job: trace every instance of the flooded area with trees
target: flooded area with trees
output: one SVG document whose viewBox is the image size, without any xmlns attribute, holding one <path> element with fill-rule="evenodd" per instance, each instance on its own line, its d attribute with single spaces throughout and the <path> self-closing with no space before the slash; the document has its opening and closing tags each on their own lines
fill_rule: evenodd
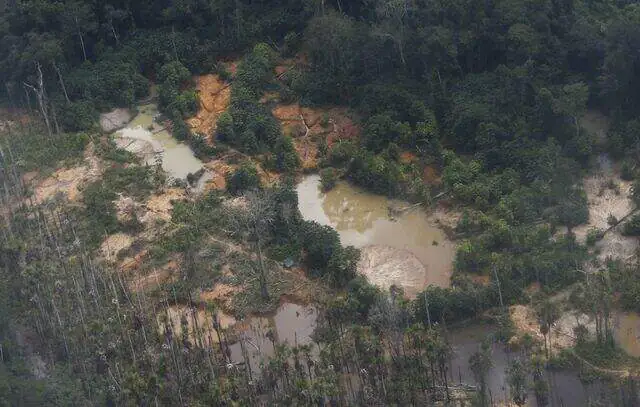
<svg viewBox="0 0 640 407">
<path fill-rule="evenodd" d="M 628 1 L 503 0 L 446 2 L 391 0 L 264 2 L 240 0 L 137 2 L 63 0 L 0 2 L 0 406 L 348 406 L 563 407 L 640 405 L 640 119 L 640 30 L 640 6 Z"/>
</svg>

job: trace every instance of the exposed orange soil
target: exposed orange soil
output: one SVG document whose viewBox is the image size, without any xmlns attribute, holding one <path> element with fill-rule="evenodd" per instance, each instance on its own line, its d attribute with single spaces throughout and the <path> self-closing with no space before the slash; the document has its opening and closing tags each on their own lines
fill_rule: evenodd
<svg viewBox="0 0 640 407">
<path fill-rule="evenodd" d="M 275 118 L 280 121 L 284 134 L 293 137 L 294 146 L 300 158 L 303 169 L 312 169 L 317 167 L 318 155 L 318 143 L 324 139 L 330 147 L 336 140 L 353 138 L 359 136 L 360 130 L 347 115 L 347 109 L 338 107 L 322 108 L 303 108 L 297 103 L 285 105 L 277 105 L 272 111 Z M 322 118 L 326 118 L 326 123 L 322 123 Z"/>
<path fill-rule="evenodd" d="M 413 152 L 405 151 L 400 154 L 400 156 L 399 161 L 403 164 L 410 164 L 416 161 L 417 157 Z"/>
<path fill-rule="evenodd" d="M 123 260 L 120 266 L 120 270 L 124 272 L 129 272 L 137 270 L 141 267 L 143 262 L 148 254 L 148 250 L 146 249 L 135 255 L 133 258 L 130 257 Z"/>
<path fill-rule="evenodd" d="M 441 178 L 436 169 L 432 166 L 427 165 L 423 170 L 423 180 L 428 184 L 433 185 L 437 185 L 441 183 Z"/>
<path fill-rule="evenodd" d="M 171 212 L 173 208 L 172 201 L 180 201 L 186 199 L 186 194 L 184 190 L 179 188 L 171 188 L 166 190 L 161 194 L 153 195 L 142 205 L 148 212 L 139 220 L 145 224 L 152 220 L 159 219 L 167 221 L 171 219 Z"/>
<path fill-rule="evenodd" d="M 204 164 L 205 168 L 211 173 L 212 177 L 206 184 L 206 189 L 209 190 L 213 189 L 218 190 L 222 190 L 226 188 L 226 176 L 237 168 L 237 165 L 233 165 L 226 162 L 225 159 L 227 157 L 222 157 L 218 159 L 208 162 Z"/>
<path fill-rule="evenodd" d="M 134 291 L 138 292 L 152 290 L 170 281 L 175 281 L 178 277 L 179 265 L 175 260 L 171 260 L 166 265 L 159 269 L 154 269 L 151 273 L 141 276 L 137 276 L 129 282 L 129 288 Z"/>
<path fill-rule="evenodd" d="M 206 302 L 209 301 L 215 301 L 224 300 L 228 298 L 232 294 L 234 293 L 239 289 L 235 286 L 224 284 L 215 284 L 215 287 L 211 290 L 201 292 L 200 297 L 201 300 Z"/>
<path fill-rule="evenodd" d="M 221 79 L 217 74 L 208 74 L 196 77 L 196 90 L 199 96 L 199 109 L 195 117 L 188 119 L 187 122 L 191 128 L 192 132 L 203 134 L 211 141 L 211 137 L 215 129 L 218 118 L 227 108 L 230 102 L 231 92 L 231 85 Z"/>
<path fill-rule="evenodd" d="M 109 260 L 115 259 L 119 251 L 130 247 L 134 240 L 133 236 L 123 233 L 117 233 L 107 237 L 103 242 L 100 247 L 100 254 L 105 258 Z"/>
<path fill-rule="evenodd" d="M 242 286 L 236 286 L 225 284 L 219 283 L 214 286 L 214 289 L 201 292 L 199 297 L 201 301 L 206 302 L 212 302 L 216 304 L 224 309 L 231 309 L 231 302 L 233 301 L 233 297 L 244 289 Z"/>
<path fill-rule="evenodd" d="M 273 171 L 265 170 L 259 163 L 255 163 L 256 165 L 259 177 L 263 186 L 272 186 L 280 180 L 281 174 Z"/>
<path fill-rule="evenodd" d="M 486 275 L 477 275 L 473 274 L 475 275 L 470 275 L 471 280 L 475 283 L 484 286 L 489 286 L 491 283 L 491 277 Z"/>
</svg>

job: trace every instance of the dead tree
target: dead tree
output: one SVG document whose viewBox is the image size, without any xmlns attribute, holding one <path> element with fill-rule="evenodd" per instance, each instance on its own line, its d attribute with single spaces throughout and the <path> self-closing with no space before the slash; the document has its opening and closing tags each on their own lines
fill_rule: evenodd
<svg viewBox="0 0 640 407">
<path fill-rule="evenodd" d="M 244 194 L 247 201 L 246 209 L 236 211 L 232 214 L 231 218 L 238 233 L 243 236 L 245 240 L 253 246 L 255 251 L 255 256 L 254 260 L 258 274 L 260 285 L 260 291 L 263 299 L 268 299 L 269 295 L 267 285 L 267 276 L 268 270 L 262 250 L 266 239 L 271 235 L 271 231 L 275 218 L 276 207 L 273 199 L 268 191 L 251 191 Z"/>
<path fill-rule="evenodd" d="M 38 103 L 39 110 L 43 117 L 48 133 L 51 138 L 52 134 L 51 125 L 49 118 L 48 111 L 48 106 L 46 94 L 44 86 L 44 82 L 43 75 L 40 63 L 36 60 L 35 64 L 38 76 L 37 83 L 36 87 L 23 81 L 24 86 L 30 89 L 35 93 Z"/>
<path fill-rule="evenodd" d="M 59 82 L 63 91 L 66 100 L 69 104 L 70 101 L 66 87 L 65 83 L 62 76 L 61 72 L 55 61 L 53 61 L 52 64 L 57 74 Z"/>
</svg>

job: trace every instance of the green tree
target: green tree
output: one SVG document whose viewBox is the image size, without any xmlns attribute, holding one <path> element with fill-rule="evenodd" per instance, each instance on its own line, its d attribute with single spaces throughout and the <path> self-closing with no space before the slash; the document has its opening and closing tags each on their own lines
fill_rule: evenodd
<svg viewBox="0 0 640 407">
<path fill-rule="evenodd" d="M 549 358 L 549 350 L 552 346 L 552 328 L 561 316 L 560 310 L 557 304 L 549 299 L 543 299 L 536 307 L 536 312 L 540 326 L 540 332 L 544 335 L 545 345 L 545 349 L 547 354 L 547 358 Z M 547 336 L 549 340 L 549 347 L 547 347 Z"/>
<path fill-rule="evenodd" d="M 487 385 L 488 373 L 493 366 L 493 362 L 491 358 L 491 344 L 489 340 L 485 339 L 480 345 L 480 349 L 471 355 L 469 359 L 469 366 L 473 374 L 476 381 L 480 386 L 480 392 L 479 397 L 481 406 L 487 406 Z"/>
<path fill-rule="evenodd" d="M 511 397 L 514 403 L 519 406 L 525 405 L 527 398 L 527 394 L 528 390 L 527 385 L 527 369 L 523 362 L 518 359 L 514 359 L 506 370 L 507 380 L 510 390 Z"/>
<path fill-rule="evenodd" d="M 556 113 L 562 114 L 572 118 L 575 126 L 577 136 L 580 132 L 580 127 L 579 120 L 586 108 L 587 101 L 589 96 L 589 86 L 582 82 L 575 83 L 563 86 L 555 100 L 553 106 Z"/>
<path fill-rule="evenodd" d="M 245 162 L 237 169 L 234 172 L 227 174 L 226 178 L 227 190 L 231 195 L 239 195 L 247 191 L 260 188 L 260 179 L 255 165 L 249 162 Z"/>
</svg>

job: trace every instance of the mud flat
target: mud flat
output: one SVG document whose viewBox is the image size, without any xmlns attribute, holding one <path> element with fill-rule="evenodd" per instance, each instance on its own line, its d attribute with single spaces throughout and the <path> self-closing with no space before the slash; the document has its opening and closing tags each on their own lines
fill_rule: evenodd
<svg viewBox="0 0 640 407">
<path fill-rule="evenodd" d="M 409 207 L 409 204 L 391 200 L 386 197 L 366 192 L 345 182 L 341 182 L 332 190 L 325 194 L 320 191 L 320 179 L 318 175 L 311 175 L 304 178 L 297 188 L 299 203 L 299 208 L 304 219 L 331 226 L 339 233 L 343 245 L 351 245 L 363 250 L 358 270 L 368 277 L 372 283 L 387 288 L 394 284 L 401 286 L 410 298 L 429 285 L 449 287 L 455 253 L 455 245 L 438 226 L 435 218 L 419 207 L 403 212 L 394 219 L 389 218 L 389 207 Z"/>
</svg>

